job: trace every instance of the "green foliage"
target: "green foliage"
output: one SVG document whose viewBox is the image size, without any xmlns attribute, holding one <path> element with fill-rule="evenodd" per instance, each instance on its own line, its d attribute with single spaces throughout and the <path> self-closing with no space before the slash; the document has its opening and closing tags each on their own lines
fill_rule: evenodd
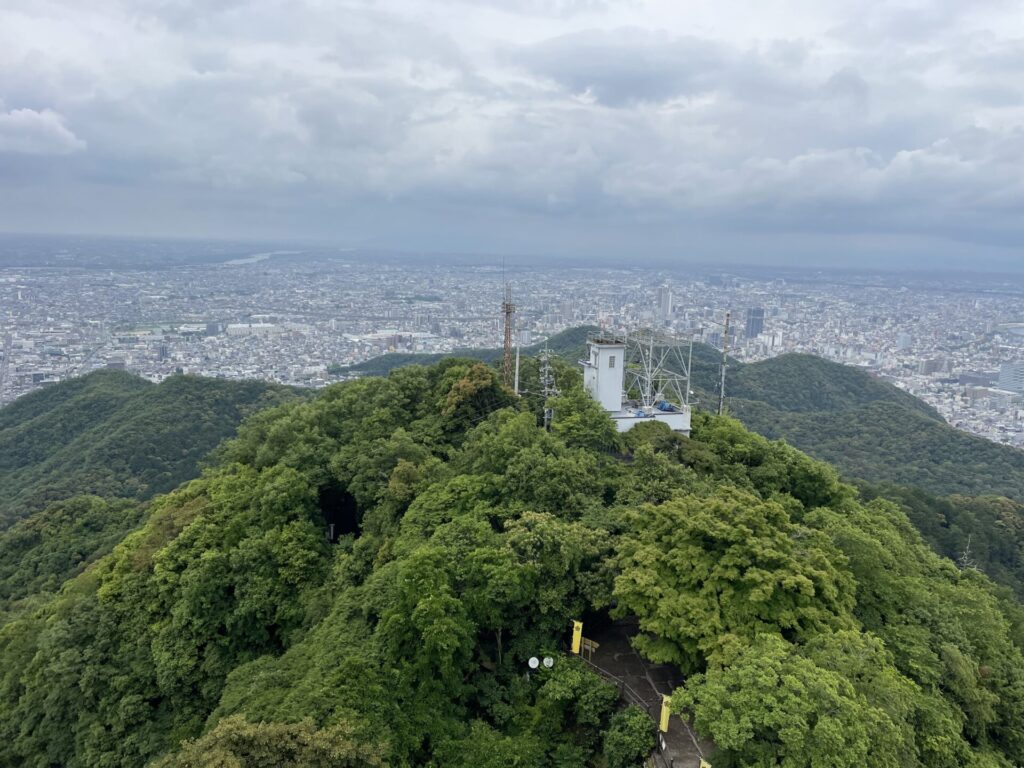
<svg viewBox="0 0 1024 768">
<path fill-rule="evenodd" d="M 635 705 L 631 705 L 613 716 L 604 737 L 603 751 L 608 768 L 639 768 L 655 746 L 655 726 L 648 714 Z"/>
<path fill-rule="evenodd" d="M 349 724 L 341 722 L 320 730 L 308 719 L 296 724 L 282 723 L 251 724 L 239 716 L 223 720 L 211 731 L 198 739 L 184 742 L 180 751 L 153 763 L 153 768 L 370 768 L 386 765 L 386 750 L 380 745 L 363 741 Z"/>
<path fill-rule="evenodd" d="M 724 662 L 764 631 L 776 631 L 792 641 L 804 641 L 826 629 L 848 627 L 854 587 L 840 555 L 825 534 L 792 522 L 781 503 L 761 500 L 750 493 L 724 487 L 710 496 L 687 496 L 632 512 L 630 531 L 619 544 L 621 572 L 614 583 L 619 615 L 639 615 L 644 634 L 637 638 L 636 646 L 653 660 L 677 664 L 686 672 L 699 670 L 707 662 Z"/>
<path fill-rule="evenodd" d="M 0 765 L 39 768 L 314 765 L 533 766 L 541 768 L 636 765 L 652 747 L 652 723 L 639 709 L 616 713 L 618 690 L 563 650 L 572 619 L 609 611 L 636 618 L 643 631 L 634 642 L 651 659 L 674 662 L 690 676 L 673 699 L 719 747 L 715 766 L 1007 766 L 1024 763 L 1024 613 L 981 574 L 932 554 L 899 507 L 882 499 L 864 501 L 825 464 L 747 431 L 732 419 L 696 414 L 691 439 L 650 424 L 622 437 L 566 370 L 551 433 L 539 426 L 539 398 L 515 400 L 492 369 L 474 360 L 448 359 L 432 367 L 408 366 L 382 379 L 359 379 L 254 414 L 212 456 L 202 477 L 142 506 L 84 498 L 53 506 L 0 535 L 0 585 L 18 605 L 0 628 Z M 1014 507 L 970 501 L 957 508 L 964 533 L 1016 519 Z M 556 664 L 525 675 L 527 658 L 551 654 Z M 984 539 L 988 563 L 1012 557 Z M 334 543 L 325 536 L 329 520 L 344 532 Z"/>
<path fill-rule="evenodd" d="M 552 424 L 552 432 L 569 446 L 594 450 L 609 450 L 615 448 L 618 443 L 615 426 L 602 407 L 580 388 L 574 388 L 551 400 L 554 413 Z"/>
<path fill-rule="evenodd" d="M 15 605 L 29 597 L 56 591 L 63 583 L 82 571 L 85 567 L 110 551 L 129 532 L 141 524 L 144 514 L 144 506 L 127 500 L 105 500 L 95 497 L 83 496 L 56 503 L 0 533 L 0 624 L 5 613 Z"/>
<path fill-rule="evenodd" d="M 5 492 L 0 498 L 0 528 L 46 506 L 49 502 L 82 494 L 145 499 L 170 490 L 197 475 L 200 460 L 222 440 L 232 435 L 244 415 L 297 395 L 290 390 L 260 382 L 235 382 L 175 375 L 157 386 L 124 372 L 100 371 L 28 395 L 0 410 L 0 484 Z"/>
<path fill-rule="evenodd" d="M 914 526 L 937 552 L 957 562 L 961 567 L 979 569 L 997 582 L 1009 586 L 1019 598 L 1024 597 L 1024 505 L 1006 498 L 994 496 L 968 497 L 957 495 L 941 498 L 921 490 L 890 485 L 862 487 L 862 494 L 866 499 L 883 498 L 897 502 Z"/>
<path fill-rule="evenodd" d="M 754 364 L 731 363 L 728 382 L 729 408 L 748 428 L 773 439 L 782 438 L 814 457 L 832 464 L 846 476 L 867 482 L 867 497 L 883 496 L 899 502 L 917 528 L 940 554 L 974 565 L 996 580 L 1024 596 L 1024 526 L 1020 503 L 1024 501 L 1024 452 L 955 430 L 920 400 L 859 370 L 806 355 L 785 355 Z M 716 386 L 714 358 L 695 352 L 696 386 L 711 394 Z M 934 494 L 952 494 L 941 499 Z"/>
<path fill-rule="evenodd" d="M 725 766 L 785 766 L 789 768 L 811 768 L 815 766 L 893 768 L 904 764 L 899 743 L 892 740 L 895 729 L 883 711 L 868 704 L 844 675 L 818 665 L 800 654 L 797 648 L 776 635 L 764 635 L 742 648 L 729 666 L 715 666 L 705 674 L 692 677 L 673 698 L 673 707 L 693 708 L 696 728 L 712 736 L 719 749 L 714 764 Z"/>
</svg>

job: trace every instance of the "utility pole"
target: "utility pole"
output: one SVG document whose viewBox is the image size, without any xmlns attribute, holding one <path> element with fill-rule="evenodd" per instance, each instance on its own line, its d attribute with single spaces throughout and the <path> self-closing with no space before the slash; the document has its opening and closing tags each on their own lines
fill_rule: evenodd
<svg viewBox="0 0 1024 768">
<path fill-rule="evenodd" d="M 502 308 L 504 319 L 503 364 L 502 368 L 503 382 L 510 389 L 514 387 L 513 334 L 514 316 L 517 307 L 512 303 L 511 284 L 506 283 Z"/>
<path fill-rule="evenodd" d="M 728 345 L 731 313 L 727 311 L 725 317 L 725 321 L 723 333 L 722 356 L 720 371 L 720 394 L 718 412 L 720 416 L 724 414 L 725 404 L 725 394 Z"/>
<path fill-rule="evenodd" d="M 553 410 L 549 405 L 550 399 L 558 395 L 558 391 L 550 365 L 550 354 L 546 345 L 540 357 L 540 384 L 542 397 L 544 398 L 544 426 L 545 430 L 549 430 L 553 416 Z"/>
<path fill-rule="evenodd" d="M 693 345 L 694 341 L 692 331 L 690 335 L 686 375 L 686 389 L 684 401 L 684 406 L 685 404 L 688 408 L 690 403 L 691 385 L 692 359 Z"/>
<path fill-rule="evenodd" d="M 514 393 L 519 397 L 520 367 L 520 345 L 517 338 L 515 357 L 514 389 Z"/>
</svg>

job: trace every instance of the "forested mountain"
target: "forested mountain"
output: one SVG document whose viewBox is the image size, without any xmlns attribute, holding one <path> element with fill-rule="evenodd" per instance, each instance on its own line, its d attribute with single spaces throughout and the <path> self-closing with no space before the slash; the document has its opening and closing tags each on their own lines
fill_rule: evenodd
<svg viewBox="0 0 1024 768">
<path fill-rule="evenodd" d="M 897 502 L 935 550 L 953 559 L 971 563 L 1024 598 L 1024 458 L 1024 451 L 995 443 L 950 427 L 934 410 L 912 396 L 857 369 L 805 355 L 788 355 L 749 365 L 732 363 L 729 370 L 729 410 L 750 429 L 772 439 L 781 438 L 811 455 L 835 465 L 846 478 L 862 480 L 870 497 L 883 496 Z M 704 387 L 710 383 L 705 372 Z"/>
<path fill-rule="evenodd" d="M 486 348 L 484 349 L 466 349 L 458 350 L 450 355 L 442 354 L 412 353 L 388 353 L 351 366 L 332 366 L 332 373 L 358 373 L 364 375 L 382 376 L 397 368 L 411 364 L 432 365 L 447 357 L 460 357 L 490 363 L 496 362 L 502 358 L 503 352 L 502 348 Z M 595 326 L 580 326 L 557 333 L 546 341 L 521 348 L 520 353 L 521 357 L 532 357 L 538 355 L 546 347 L 550 352 L 572 362 L 586 356 L 586 341 L 589 334 L 597 330 Z"/>
<path fill-rule="evenodd" d="M 0 531 L 0 626 L 7 620 L 9 613 L 27 609 L 31 602 L 39 602 L 58 590 L 65 581 L 81 572 L 98 558 L 109 553 L 123 538 L 143 522 L 146 509 L 144 504 L 128 499 L 104 499 L 93 496 L 80 496 L 56 502 Z"/>
<path fill-rule="evenodd" d="M 804 354 L 789 354 L 748 365 L 730 358 L 727 382 L 727 408 L 748 427 L 772 439 L 781 438 L 811 455 L 834 464 L 847 477 L 875 483 L 895 483 L 919 487 L 935 494 L 999 494 L 1024 501 L 1024 451 L 993 443 L 950 427 L 933 408 L 911 395 L 858 369 Z M 693 349 L 693 383 L 701 408 L 716 409 L 721 352 L 698 342 Z M 407 364 L 433 364 L 444 357 L 440 355 L 388 354 L 351 367 L 347 371 L 379 376 Z M 585 326 L 566 331 L 550 339 L 550 349 L 571 364 L 585 354 L 586 336 L 596 328 Z M 464 355 L 488 362 L 500 360 L 500 349 L 475 350 Z M 521 350 L 524 361 L 538 354 L 543 344 Z M 523 369 L 522 387 L 531 387 L 530 372 Z"/>
<path fill-rule="evenodd" d="M 142 499 L 168 491 L 198 474 L 199 461 L 222 440 L 232 435 L 245 414 L 299 395 L 293 390 L 257 381 L 239 382 L 174 375 L 157 386 L 125 372 L 99 371 L 23 396 L 0 411 L 0 529 L 53 501 L 81 494 Z"/>
<path fill-rule="evenodd" d="M 833 362 L 808 354 L 787 354 L 751 364 L 730 364 L 727 391 L 730 400 L 763 402 L 778 410 L 796 413 L 812 413 L 849 411 L 877 403 L 886 403 L 900 406 L 942 423 L 938 413 L 924 402 L 888 383 L 879 380 L 859 369 Z"/>
<path fill-rule="evenodd" d="M 933 554 L 895 503 L 863 500 L 825 464 L 747 431 L 732 419 L 696 413 L 692 439 L 652 423 L 621 437 L 567 366 L 559 368 L 562 391 L 551 432 L 540 427 L 536 397 L 517 399 L 478 361 L 448 360 L 336 386 L 249 417 L 203 477 L 153 501 L 144 524 L 51 597 L 41 598 L 0 627 L 0 766 L 387 766 L 617 768 L 637 765 L 653 741 L 650 719 L 617 707 L 618 691 L 563 651 L 573 618 L 636 617 L 641 631 L 635 645 L 651 659 L 676 665 L 686 678 L 672 699 L 720 749 L 710 762 L 719 766 L 1009 767 L 1024 762 L 1024 616 L 984 575 Z M 44 553 L 27 554 L 26 572 L 2 571 L 3 583 L 24 590 Z M 525 660 L 540 653 L 554 656 L 555 665 L 525 678 Z M 53 526 L 73 526 L 75 516 L 56 511 Z"/>
<path fill-rule="evenodd" d="M 835 465 L 845 477 L 871 487 L 870 496 L 882 494 L 898 502 L 936 551 L 957 560 L 970 544 L 972 563 L 1024 597 L 1024 529 L 1020 504 L 1024 499 L 1024 451 L 973 436 L 949 426 L 931 407 L 906 392 L 863 371 L 810 355 L 789 354 L 748 365 L 730 358 L 727 379 L 728 409 L 748 428 L 772 439 L 783 439 L 812 456 Z M 705 344 L 693 345 L 693 382 L 700 408 L 717 408 L 721 353 Z M 560 349 L 568 363 L 580 358 L 589 326 L 562 335 L 551 347 Z M 537 371 L 533 359 L 524 355 L 521 382 L 528 394 Z M 385 356 L 382 371 L 417 360 L 415 356 Z M 488 359 L 498 359 L 498 350 L 481 353 Z M 363 372 L 373 372 L 375 363 L 370 360 Z"/>
</svg>

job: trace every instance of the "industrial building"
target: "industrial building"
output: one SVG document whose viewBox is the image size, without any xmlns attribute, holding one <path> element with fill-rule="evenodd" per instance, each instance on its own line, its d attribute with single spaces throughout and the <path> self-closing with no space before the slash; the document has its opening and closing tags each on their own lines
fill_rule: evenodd
<svg viewBox="0 0 1024 768">
<path fill-rule="evenodd" d="M 606 411 L 615 424 L 618 432 L 626 432 L 639 423 L 656 421 L 667 424 L 672 430 L 689 435 L 691 426 L 691 410 L 688 403 L 688 362 L 678 355 L 679 345 L 647 334 L 628 341 L 625 337 L 599 336 L 588 340 L 588 358 L 581 361 L 585 389 Z M 666 365 L 671 361 L 677 362 L 683 373 Z M 627 374 L 631 382 L 626 387 Z"/>
</svg>

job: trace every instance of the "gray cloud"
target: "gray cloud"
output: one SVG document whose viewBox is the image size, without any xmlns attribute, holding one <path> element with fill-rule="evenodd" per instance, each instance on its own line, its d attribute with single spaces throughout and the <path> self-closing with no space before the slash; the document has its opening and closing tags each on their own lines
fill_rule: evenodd
<svg viewBox="0 0 1024 768">
<path fill-rule="evenodd" d="M 0 153 L 6 152 L 39 155 L 63 155 L 86 149 L 86 144 L 66 127 L 64 116 L 50 109 L 35 110 L 28 108 L 20 108 L 4 112 L 0 110 Z M 4 102 L 0 102 L 1 109 Z"/>
<path fill-rule="evenodd" d="M 1024 91 L 1017 80 L 1024 47 L 1009 4 L 926 2 L 916 28 L 898 8 L 861 12 L 860 4 L 804 5 L 806 25 L 791 34 L 770 13 L 745 5 L 754 32 L 728 31 L 738 5 L 682 6 L 656 0 L 623 3 L 556 0 L 425 3 L 408 0 L 327 4 L 278 0 L 146 0 L 140 3 L 8 0 L 0 12 L 0 228 L 93 229 L 181 234 L 315 236 L 406 247 L 586 252 L 634 247 L 667 255 L 693 248 L 742 260 L 747 237 L 760 238 L 759 251 L 805 253 L 824 236 L 851 243 L 904 242 L 911 257 L 936 249 L 970 256 L 972 248 L 1017 247 L 1024 232 Z"/>
</svg>

